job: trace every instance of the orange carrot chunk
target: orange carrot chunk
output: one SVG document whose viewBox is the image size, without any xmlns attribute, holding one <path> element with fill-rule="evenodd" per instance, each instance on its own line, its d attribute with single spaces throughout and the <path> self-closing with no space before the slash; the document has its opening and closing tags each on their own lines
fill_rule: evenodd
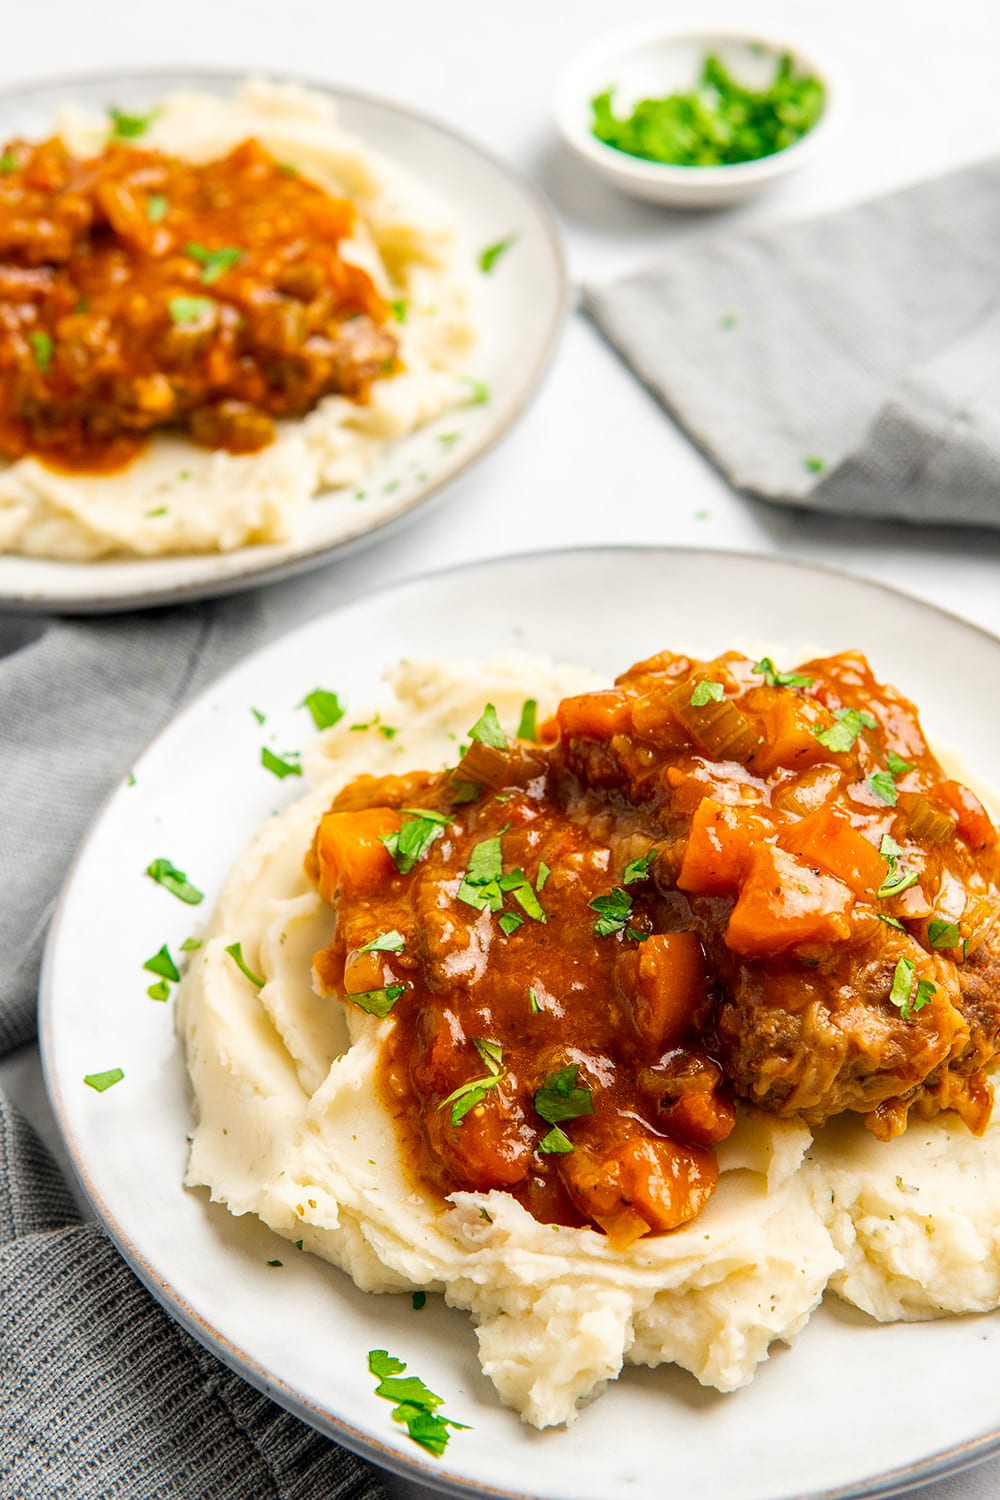
<svg viewBox="0 0 1000 1500">
<path fill-rule="evenodd" d="M 854 900 L 851 890 L 840 880 L 821 872 L 798 856 L 773 845 L 758 845 L 752 854 L 749 869 L 727 927 L 724 941 L 731 950 L 749 958 L 766 958 L 799 944 L 828 944 L 842 941 L 850 937 L 850 913 Z"/>
<path fill-rule="evenodd" d="M 698 934 L 692 930 L 665 934 L 652 934 L 639 948 L 634 990 L 629 996 L 633 1022 L 641 1038 L 657 1052 L 675 1046 L 694 1023 L 706 998 L 706 973 L 705 956 Z"/>
<path fill-rule="evenodd" d="M 768 826 L 762 818 L 742 807 L 722 803 L 706 796 L 694 813 L 677 883 L 680 889 L 698 894 L 730 895 L 735 893 L 749 861 L 753 846 L 768 832 Z"/>
<path fill-rule="evenodd" d="M 562 736 L 566 738 L 582 737 L 608 739 L 615 734 L 627 731 L 632 726 L 629 701 L 625 694 L 616 689 L 607 689 L 565 698 L 558 705 L 556 717 Z"/>
<path fill-rule="evenodd" d="M 318 865 L 318 881 L 320 893 L 324 900 L 332 904 L 338 892 L 343 890 L 355 893 L 375 890 L 389 881 L 395 872 L 393 861 L 381 838 L 400 829 L 402 820 L 397 810 L 377 807 L 358 810 L 326 813 L 320 822 L 315 847 Z"/>
<path fill-rule="evenodd" d="M 873 900 L 887 873 L 888 862 L 875 846 L 853 827 L 848 816 L 835 808 L 825 806 L 817 809 L 780 835 L 783 848 L 801 856 L 811 866 L 817 865 L 843 882 L 860 898 Z"/>
</svg>

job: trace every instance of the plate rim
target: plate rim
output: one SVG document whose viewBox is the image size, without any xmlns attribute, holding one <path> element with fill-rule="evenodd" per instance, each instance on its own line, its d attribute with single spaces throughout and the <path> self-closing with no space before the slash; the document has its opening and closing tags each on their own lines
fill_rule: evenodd
<svg viewBox="0 0 1000 1500">
<path fill-rule="evenodd" d="M 54 958 L 72 884 L 92 837 L 120 788 L 117 779 L 96 809 L 70 861 L 52 913 L 45 942 L 39 980 L 38 1041 L 46 1093 L 64 1149 L 81 1190 L 98 1223 L 147 1290 L 165 1311 L 232 1371 L 308 1425 L 377 1466 L 457 1497 L 488 1496 L 500 1500 L 537 1500 L 536 1491 L 472 1481 L 388 1446 L 305 1397 L 286 1380 L 278 1378 L 199 1315 L 153 1266 L 106 1209 L 73 1136 L 71 1120 L 64 1108 L 54 1060 Z M 521 551 L 465 561 L 403 577 L 338 602 L 283 631 L 239 659 L 178 709 L 148 738 L 132 760 L 137 764 L 181 717 L 199 709 L 219 687 L 256 657 L 286 648 L 298 636 L 351 609 L 418 586 L 432 587 L 453 575 L 504 568 L 550 559 L 668 556 L 694 557 L 802 574 L 814 574 L 869 589 L 943 617 L 1000 647 L 1000 634 L 903 588 L 834 564 L 818 563 L 797 556 L 705 547 L 608 543 Z M 887 1500 L 962 1471 L 1000 1454 L 1000 1416 L 992 1430 L 951 1445 L 924 1458 L 839 1486 L 797 1493 L 793 1500 Z M 792 1500 L 791 1496 L 775 1495 L 772 1500 Z"/>
<path fill-rule="evenodd" d="M 180 61 L 148 67 L 133 63 L 109 71 L 97 67 L 22 80 L 0 89 L 0 106 L 46 90 L 65 89 L 71 101 L 73 88 L 113 87 L 134 79 L 162 80 L 164 88 L 183 85 L 183 79 L 195 76 L 229 88 L 251 78 L 309 89 L 333 99 L 375 107 L 433 130 L 473 152 L 512 183 L 531 207 L 551 255 L 558 287 L 542 347 L 507 415 L 497 427 L 472 442 L 454 469 L 444 478 L 419 489 L 404 506 L 360 533 L 338 542 L 319 544 L 295 555 L 212 579 L 126 590 L 97 598 L 86 592 L 63 595 L 54 600 L 29 588 L 0 595 L 0 608 L 13 613 L 103 615 L 217 598 L 281 581 L 348 556 L 406 526 L 424 510 L 436 504 L 481 461 L 506 440 L 531 407 L 552 364 L 574 302 L 566 248 L 557 213 L 543 190 L 519 167 L 454 124 L 430 112 L 380 94 L 289 70 L 252 67 L 201 66 Z M 120 561 L 140 563 L 157 559 L 99 559 L 90 564 L 49 558 L 24 558 L 12 552 L 0 556 L 11 561 L 43 562 L 75 569 Z M 253 546 L 214 555 L 225 558 L 246 554 L 252 563 Z"/>
</svg>

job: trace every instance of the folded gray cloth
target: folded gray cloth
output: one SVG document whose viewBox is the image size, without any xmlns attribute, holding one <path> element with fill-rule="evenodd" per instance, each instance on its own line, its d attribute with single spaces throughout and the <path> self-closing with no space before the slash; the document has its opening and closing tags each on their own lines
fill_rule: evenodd
<svg viewBox="0 0 1000 1500">
<path fill-rule="evenodd" d="M 1000 528 L 1000 162 L 991 160 L 822 218 L 759 232 L 730 231 L 717 226 L 636 273 L 605 287 L 587 287 L 584 304 L 609 340 L 734 486 L 758 498 L 834 512 Z"/>
<path fill-rule="evenodd" d="M 369 1466 L 298 1421 L 235 1376 L 171 1321 L 141 1286 L 98 1225 L 80 1223 L 71 1195 L 36 1137 L 0 1092 L 0 1494 L 7 1500 L 40 1500 L 45 1497 L 199 1500 L 385 1500 L 385 1492 Z M 0 661 L 0 1055 L 34 1035 L 38 964 L 46 926 L 70 860 L 96 808 L 155 729 L 185 700 L 269 633 L 267 593 L 199 606 L 98 621 L 61 621 Z"/>
</svg>

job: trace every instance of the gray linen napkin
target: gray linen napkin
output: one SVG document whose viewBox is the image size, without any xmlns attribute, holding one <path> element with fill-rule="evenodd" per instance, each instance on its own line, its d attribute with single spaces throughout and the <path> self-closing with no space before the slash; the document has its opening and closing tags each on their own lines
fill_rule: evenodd
<svg viewBox="0 0 1000 1500">
<path fill-rule="evenodd" d="M 293 1418 L 227 1370 L 170 1320 L 139 1284 L 97 1224 L 82 1224 L 68 1189 L 34 1134 L 0 1091 L 0 1494 L 7 1500 L 62 1496 L 78 1500 L 167 1500 L 385 1500 L 385 1492 L 369 1466 Z M 144 742 L 177 707 L 270 632 L 267 593 L 193 607 L 97 621 L 62 621 L 0 660 L 0 1055 L 34 1036 L 39 957 L 48 920 L 69 862 L 100 800 L 125 773 Z"/>
<path fill-rule="evenodd" d="M 812 221 L 750 233 L 717 227 L 619 281 L 585 289 L 585 305 L 603 333 L 734 486 L 758 498 L 837 513 L 1000 527 L 1000 159 L 994 159 Z"/>
</svg>

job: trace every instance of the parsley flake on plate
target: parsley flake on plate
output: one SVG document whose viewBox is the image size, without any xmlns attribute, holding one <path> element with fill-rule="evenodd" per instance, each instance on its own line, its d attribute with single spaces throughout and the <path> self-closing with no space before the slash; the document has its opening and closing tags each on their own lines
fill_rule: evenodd
<svg viewBox="0 0 1000 1500">
<path fill-rule="evenodd" d="M 172 982 L 179 982 L 181 975 L 170 953 L 168 947 L 165 943 L 158 952 L 143 963 L 143 968 L 148 971 Z"/>
<path fill-rule="evenodd" d="M 913 1019 L 914 1014 L 930 1002 L 937 989 L 936 985 L 925 979 L 915 980 L 915 967 L 913 962 L 906 958 L 900 958 L 895 967 L 889 1001 L 900 1010 L 901 1017 L 905 1020 Z"/>
<path fill-rule="evenodd" d="M 435 840 L 440 837 L 452 820 L 450 816 L 426 809 L 401 809 L 409 819 L 398 831 L 381 836 L 380 840 L 391 856 L 400 874 L 408 874 L 419 860 L 424 857 Z"/>
<path fill-rule="evenodd" d="M 399 930 L 393 929 L 382 933 L 361 948 L 359 952 L 363 953 L 370 952 L 392 952 L 397 953 L 403 951 L 405 947 L 405 940 Z"/>
<path fill-rule="evenodd" d="M 215 249 L 210 249 L 196 243 L 188 243 L 185 247 L 185 253 L 202 267 L 200 279 L 203 284 L 212 284 L 230 269 L 245 258 L 245 252 L 238 247 L 226 246 Z"/>
<path fill-rule="evenodd" d="M 279 779 L 284 779 L 290 776 L 302 776 L 302 769 L 295 759 L 290 759 L 294 752 L 286 752 L 284 758 L 277 755 L 265 746 L 261 748 L 261 765 Z"/>
<path fill-rule="evenodd" d="M 901 862 L 902 851 L 900 847 L 887 833 L 881 840 L 879 851 L 888 862 L 888 869 L 885 877 L 877 892 L 878 899 L 888 899 L 900 894 L 918 883 L 920 873 L 913 871 L 907 871 Z"/>
<path fill-rule="evenodd" d="M 517 738 L 537 742 L 537 700 L 529 698 L 524 701 L 516 734 Z"/>
<path fill-rule="evenodd" d="M 716 681 L 704 680 L 697 683 L 691 694 L 690 702 L 693 707 L 702 707 L 711 701 L 721 701 L 724 696 L 724 685 Z"/>
<path fill-rule="evenodd" d="M 928 939 L 932 947 L 938 949 L 949 949 L 957 947 L 961 941 L 959 923 L 939 918 L 931 920 L 928 924 Z"/>
<path fill-rule="evenodd" d="M 225 948 L 225 952 L 231 956 L 237 967 L 255 988 L 261 989 L 266 982 L 264 978 L 256 974 L 249 966 L 243 956 L 240 942 L 235 942 Z"/>
<path fill-rule="evenodd" d="M 517 239 L 517 235 L 509 235 L 499 241 L 483 249 L 479 257 L 479 269 L 485 274 L 490 274 L 502 256 L 513 246 Z"/>
<path fill-rule="evenodd" d="M 792 672 L 784 672 L 777 670 L 772 659 L 764 656 L 753 666 L 753 671 L 764 676 L 766 685 L 772 687 L 785 687 L 799 689 L 810 687 L 813 683 L 814 679 L 804 674 Z"/>
<path fill-rule="evenodd" d="M 392 1419 L 406 1427 L 411 1438 L 434 1455 L 442 1456 L 450 1437 L 449 1429 L 468 1430 L 467 1425 L 439 1415 L 436 1410 L 443 1404 L 443 1398 L 434 1393 L 417 1377 L 403 1376 L 407 1365 L 383 1350 L 371 1350 L 368 1357 L 369 1372 L 379 1381 L 375 1394 L 395 1403 Z"/>
<path fill-rule="evenodd" d="M 171 321 L 176 325 L 181 326 L 197 322 L 214 311 L 216 304 L 211 298 L 178 295 L 169 299 L 167 306 Z"/>
<path fill-rule="evenodd" d="M 317 688 L 303 698 L 301 705 L 308 709 L 318 730 L 322 731 L 335 725 L 344 716 L 344 709 L 340 703 L 337 693 L 329 690 Z"/>
<path fill-rule="evenodd" d="M 365 1012 L 381 1019 L 385 1018 L 409 985 L 400 983 L 386 986 L 370 991 L 351 994 L 347 998 Z"/>
<path fill-rule="evenodd" d="M 593 925 L 593 930 L 598 936 L 607 937 L 626 929 L 632 910 L 633 898 L 621 887 L 615 886 L 609 894 L 596 897 L 588 904 L 598 915 Z"/>
<path fill-rule="evenodd" d="M 194 905 L 200 904 L 204 898 L 203 893 L 189 881 L 185 873 L 172 864 L 171 860 L 164 858 L 157 858 L 152 861 L 144 873 L 176 897 L 187 904 Z"/>
<path fill-rule="evenodd" d="M 118 1067 L 84 1076 L 83 1081 L 86 1085 L 98 1092 L 103 1092 L 124 1079 L 124 1073 L 122 1069 Z"/>
<path fill-rule="evenodd" d="M 826 728 L 812 730 L 815 739 L 826 748 L 835 753 L 845 753 L 851 751 L 863 728 L 872 729 L 877 728 L 877 721 L 868 711 L 843 708 L 835 711 L 834 716 L 838 722 Z"/>
<path fill-rule="evenodd" d="M 426 1303 L 426 1292 L 421 1289 L 413 1292 L 411 1298 L 411 1304 L 414 1310 L 422 1310 Z"/>
<path fill-rule="evenodd" d="M 161 111 L 156 107 L 145 115 L 131 114 L 111 105 L 108 111 L 111 122 L 111 135 L 121 139 L 132 139 L 145 135 Z"/>
</svg>

